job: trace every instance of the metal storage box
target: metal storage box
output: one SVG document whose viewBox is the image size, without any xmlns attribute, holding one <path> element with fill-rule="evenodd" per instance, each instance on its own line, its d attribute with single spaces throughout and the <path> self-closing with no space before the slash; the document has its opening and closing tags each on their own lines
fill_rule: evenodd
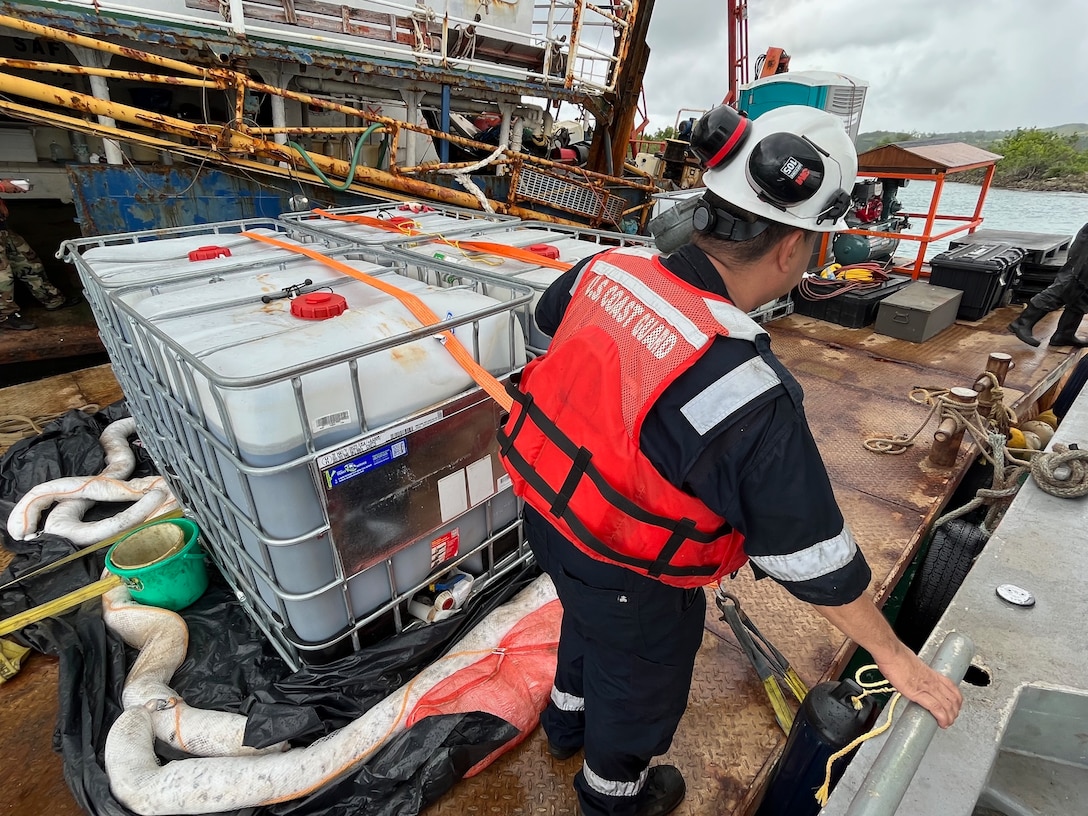
<svg viewBox="0 0 1088 816">
<path fill-rule="evenodd" d="M 823 320 L 850 328 L 860 328 L 872 324 L 876 318 L 880 303 L 887 297 L 909 285 L 912 279 L 904 275 L 891 275 L 880 287 L 857 292 L 848 291 L 840 295 L 811 301 L 798 289 L 793 290 L 792 297 L 795 313 Z"/>
<path fill-rule="evenodd" d="M 495 452 L 496 407 L 451 360 L 432 326 L 422 327 L 384 292 L 288 249 L 212 276 L 163 277 L 155 282 L 106 290 L 90 250 L 109 239 L 68 244 L 65 251 L 104 307 L 103 335 L 114 333 L 108 346 L 144 441 L 181 503 L 199 521 L 212 555 L 253 617 L 292 665 L 321 662 L 359 645 L 359 631 L 380 624 L 392 631 L 404 624 L 406 600 L 434 575 L 459 564 L 489 581 L 528 559 L 516 502 Z M 512 281 L 476 280 L 468 270 L 454 277 L 354 245 L 322 254 L 426 300 L 483 366 L 499 376 L 525 363 L 521 324 L 532 290 Z M 291 305 L 311 296 L 344 298 L 349 311 L 327 320 L 297 319 Z M 128 240 L 112 246 L 109 264 L 127 252 L 146 256 L 146 243 Z"/>
<path fill-rule="evenodd" d="M 1021 262 L 1025 255 L 1024 250 L 1007 243 L 977 243 L 963 245 L 938 254 L 931 259 L 931 284 L 960 290 L 964 292 L 956 317 L 966 320 L 979 320 L 999 304 L 1003 296 L 1018 276 Z"/>
<path fill-rule="evenodd" d="M 963 293 L 959 290 L 936 286 L 925 282 L 916 281 L 885 299 L 880 304 L 875 325 L 875 332 L 914 342 L 924 342 L 954 323 Z"/>
</svg>

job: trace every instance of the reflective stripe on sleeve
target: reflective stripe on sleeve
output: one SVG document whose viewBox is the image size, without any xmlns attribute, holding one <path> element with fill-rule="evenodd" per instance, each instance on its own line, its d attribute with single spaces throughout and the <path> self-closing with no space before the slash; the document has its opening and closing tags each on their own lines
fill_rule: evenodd
<svg viewBox="0 0 1088 816">
<path fill-rule="evenodd" d="M 801 582 L 812 580 L 826 575 L 844 567 L 852 561 L 857 551 L 857 545 L 849 529 L 844 526 L 842 532 L 833 538 L 820 542 L 800 551 L 786 555 L 760 556 L 749 556 L 751 562 L 772 577 L 780 581 Z"/>
<path fill-rule="evenodd" d="M 584 761 L 583 766 L 583 775 L 588 786 L 595 791 L 604 795 L 619 797 L 634 797 L 640 793 L 647 780 L 649 769 L 644 769 L 637 781 L 623 782 L 605 779 L 596 773 Z"/>
<path fill-rule="evenodd" d="M 584 711 L 585 707 L 585 699 L 559 690 L 553 685 L 550 696 L 551 700 L 559 710 L 570 712 L 575 712 Z"/>
<path fill-rule="evenodd" d="M 681 411 L 695 430 L 702 436 L 760 395 L 781 383 L 779 376 L 761 357 L 754 357 L 721 377 L 681 407 Z"/>
</svg>

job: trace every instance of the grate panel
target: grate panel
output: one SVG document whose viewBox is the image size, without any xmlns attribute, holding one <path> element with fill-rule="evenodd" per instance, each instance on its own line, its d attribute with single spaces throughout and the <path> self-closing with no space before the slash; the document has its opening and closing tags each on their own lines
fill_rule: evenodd
<svg viewBox="0 0 1088 816">
<path fill-rule="evenodd" d="M 624 199 L 611 195 L 608 191 L 541 172 L 525 166 L 519 172 L 516 188 L 517 195 L 523 198 L 569 211 L 580 213 L 592 218 L 600 218 L 615 223 L 620 220 L 625 206 Z"/>
</svg>

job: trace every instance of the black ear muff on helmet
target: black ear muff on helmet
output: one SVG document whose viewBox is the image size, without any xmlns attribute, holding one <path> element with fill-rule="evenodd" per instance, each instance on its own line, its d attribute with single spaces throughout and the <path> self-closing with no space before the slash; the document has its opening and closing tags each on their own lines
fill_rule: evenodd
<svg viewBox="0 0 1088 816">
<path fill-rule="evenodd" d="M 830 155 L 809 139 L 792 133 L 780 132 L 761 139 L 750 152 L 747 167 L 747 174 L 761 200 L 783 210 L 807 201 L 819 192 L 823 184 L 825 173 L 824 157 Z M 850 209 L 851 199 L 850 194 L 840 189 L 832 197 L 826 208 L 815 217 L 817 225 L 826 220 L 836 221 Z"/>
<path fill-rule="evenodd" d="M 728 106 L 720 106 L 703 115 L 692 128 L 690 144 L 692 149 L 707 169 L 719 167 L 732 157 L 748 137 L 750 130 L 750 121 L 747 116 Z"/>
<path fill-rule="evenodd" d="M 816 146 L 804 138 L 791 133 L 774 133 L 759 141 L 750 153 L 747 167 L 749 177 L 759 191 L 760 197 L 769 203 L 785 208 L 807 200 L 820 190 L 825 171 L 822 157 Z"/>
</svg>

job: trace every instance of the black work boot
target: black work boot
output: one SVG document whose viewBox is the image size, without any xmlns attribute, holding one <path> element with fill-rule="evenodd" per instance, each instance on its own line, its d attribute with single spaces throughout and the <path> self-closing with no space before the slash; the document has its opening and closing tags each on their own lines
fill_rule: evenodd
<svg viewBox="0 0 1088 816">
<path fill-rule="evenodd" d="M 0 330 L 30 331 L 37 328 L 36 324 L 24 318 L 18 312 L 4 317 L 0 317 Z"/>
<path fill-rule="evenodd" d="M 1085 313 L 1067 306 L 1063 311 L 1060 317 L 1055 331 L 1049 341 L 1049 346 L 1070 346 L 1078 348 L 1088 347 L 1088 338 L 1078 337 L 1075 333 L 1081 322 Z"/>
<path fill-rule="evenodd" d="M 1008 325 L 1008 329 L 1023 342 L 1037 348 L 1041 342 L 1032 335 L 1032 329 L 1039 320 L 1047 314 L 1047 310 L 1034 306 L 1029 302 L 1017 319 Z"/>
<path fill-rule="evenodd" d="M 637 816 L 664 816 L 674 810 L 684 798 L 686 793 L 686 784 L 679 770 L 672 765 L 659 765 L 649 768 L 646 782 L 638 798 Z"/>
<path fill-rule="evenodd" d="M 572 757 L 582 750 L 582 746 L 570 747 L 562 747 L 554 743 L 549 738 L 547 741 L 547 750 L 550 755 L 557 760 L 564 761 Z"/>
</svg>

